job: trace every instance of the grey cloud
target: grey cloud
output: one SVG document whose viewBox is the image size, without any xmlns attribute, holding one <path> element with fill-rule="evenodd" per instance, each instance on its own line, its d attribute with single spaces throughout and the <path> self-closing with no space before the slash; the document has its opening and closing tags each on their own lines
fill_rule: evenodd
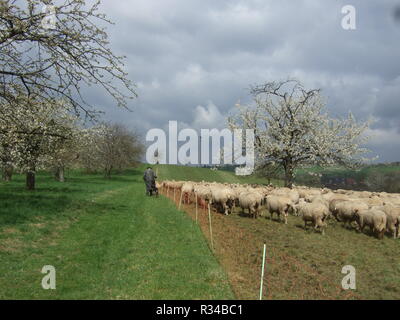
<svg viewBox="0 0 400 320">
<path fill-rule="evenodd" d="M 115 53 L 127 55 L 127 69 L 131 77 L 138 85 L 139 98 L 131 103 L 132 113 L 115 109 L 112 100 L 105 97 L 104 92 L 97 90 L 88 91 L 89 98 L 106 111 L 109 119 L 123 122 L 143 132 L 153 127 L 163 128 L 171 119 L 190 126 L 206 126 L 209 118 L 210 125 L 214 125 L 212 117 L 207 118 L 207 113 L 214 114 L 219 121 L 230 112 L 237 101 L 247 102 L 250 98 L 247 89 L 249 85 L 266 81 L 296 77 L 307 86 L 322 88 L 331 114 L 335 116 L 343 116 L 350 110 L 357 118 L 365 120 L 372 116 L 377 120 L 373 127 L 379 138 L 379 143 L 368 144 L 385 160 L 400 156 L 391 146 L 400 136 L 400 77 L 400 65 L 397 60 L 400 55 L 400 23 L 393 18 L 400 3 L 393 0 L 383 0 L 378 2 L 357 0 L 351 1 L 357 11 L 357 30 L 346 31 L 341 28 L 342 8 L 349 1 L 285 0 L 277 1 L 247 0 L 195 1 L 173 0 L 156 1 L 118 0 L 117 2 L 103 1 L 102 10 L 117 24 L 109 28 L 112 47 Z"/>
</svg>

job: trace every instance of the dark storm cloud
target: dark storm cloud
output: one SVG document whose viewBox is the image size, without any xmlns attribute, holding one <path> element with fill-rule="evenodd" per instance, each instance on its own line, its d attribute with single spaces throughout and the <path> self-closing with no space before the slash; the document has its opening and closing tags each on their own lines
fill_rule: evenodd
<svg viewBox="0 0 400 320">
<path fill-rule="evenodd" d="M 378 2 L 357 0 L 349 1 L 288 0 L 274 1 L 257 0 L 235 1 L 230 0 L 206 1 L 164 0 L 160 1 L 119 0 L 115 1 L 103 1 L 102 10 L 117 24 L 109 28 L 112 47 L 115 52 L 127 56 L 127 67 L 130 77 L 137 83 L 139 96 L 131 105 L 134 112 L 130 113 L 113 108 L 112 101 L 98 91 L 89 93 L 97 105 L 107 111 L 107 118 L 134 126 L 142 132 L 154 127 L 162 128 L 171 120 L 179 120 L 184 126 L 225 127 L 224 119 L 238 100 L 245 102 L 249 100 L 247 87 L 251 84 L 294 77 L 302 81 L 306 86 L 322 88 L 330 111 L 335 116 L 343 116 L 350 111 L 358 118 L 364 120 L 373 117 L 376 121 L 371 131 L 375 136 L 369 145 L 375 153 L 379 153 L 382 161 L 391 161 L 400 159 L 400 62 L 400 23 L 395 17 L 400 5 L 398 1 L 383 0 Z M 357 11 L 357 30 L 344 30 L 341 26 L 341 8 L 348 4 L 354 5 Z"/>
</svg>

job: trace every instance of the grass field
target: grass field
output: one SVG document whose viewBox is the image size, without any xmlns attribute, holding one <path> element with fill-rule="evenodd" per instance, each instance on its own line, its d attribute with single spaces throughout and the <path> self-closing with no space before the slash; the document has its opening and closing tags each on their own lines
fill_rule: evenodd
<svg viewBox="0 0 400 320">
<path fill-rule="evenodd" d="M 25 191 L 22 176 L 16 176 L 12 183 L 0 183 L 0 299 L 258 299 L 262 246 L 267 243 L 267 264 L 265 278 L 265 298 L 272 299 L 400 299 L 400 240 L 394 240 L 387 236 L 382 242 L 369 234 L 361 234 L 330 221 L 325 236 L 311 230 L 305 231 L 300 218 L 290 216 L 288 225 L 272 221 L 263 212 L 263 217 L 255 220 L 238 211 L 228 216 L 212 212 L 215 251 L 213 256 L 209 244 L 208 214 L 200 209 L 198 224 L 194 222 L 194 205 L 184 205 L 179 212 L 172 201 L 162 196 L 157 199 L 145 197 L 142 176 L 144 166 L 136 170 L 131 170 L 107 180 L 101 175 L 86 175 L 73 171 L 65 184 L 55 182 L 49 174 L 39 174 L 36 192 Z M 189 167 L 167 166 L 156 166 L 160 180 L 166 179 L 239 183 L 264 183 L 256 177 L 237 177 L 231 172 Z M 43 290 L 41 286 L 41 268 L 45 265 L 54 265 L 57 271 L 57 290 Z M 346 265 L 354 265 L 357 273 L 357 291 L 345 291 L 341 288 L 342 268 Z"/>
<path fill-rule="evenodd" d="M 229 299 L 234 298 L 225 273 L 211 252 L 200 230 L 186 214 L 177 211 L 171 202 L 161 197 L 157 199 L 145 197 L 141 171 L 130 171 L 108 180 L 99 175 L 70 174 L 68 181 L 63 184 L 56 182 L 47 174 L 39 174 L 36 192 L 24 191 L 23 177 L 17 175 L 12 183 L 0 183 L 0 299 Z M 41 270 L 44 265 L 53 265 L 56 269 L 56 290 L 44 290 L 41 286 L 42 277 Z"/>
</svg>

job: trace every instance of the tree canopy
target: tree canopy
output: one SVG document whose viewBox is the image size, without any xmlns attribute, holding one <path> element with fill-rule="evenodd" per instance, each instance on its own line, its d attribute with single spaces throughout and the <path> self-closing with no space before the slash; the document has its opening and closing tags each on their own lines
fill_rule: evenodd
<svg viewBox="0 0 400 320">
<path fill-rule="evenodd" d="M 110 49 L 107 32 L 104 27 L 112 23 L 105 15 L 99 12 L 100 1 L 88 3 L 84 0 L 68 0 L 58 1 L 56 6 L 50 0 L 27 0 L 22 2 L 13 0 L 1 0 L 0 5 L 0 100 L 10 103 L 22 94 L 43 101 L 51 101 L 56 98 L 68 100 L 74 107 L 76 112 L 82 112 L 86 115 L 93 116 L 95 108 L 87 102 L 81 90 L 82 86 L 96 85 L 101 87 L 113 97 L 119 106 L 127 107 L 127 99 L 136 97 L 135 86 L 123 69 L 124 57 L 118 56 Z M 54 18 L 53 24 L 45 23 L 50 15 Z"/>
<path fill-rule="evenodd" d="M 326 111 L 324 102 L 319 89 L 306 90 L 298 80 L 291 80 L 268 83 L 251 87 L 251 93 L 254 98 L 255 105 L 247 106 L 238 105 L 239 112 L 227 120 L 232 129 L 253 129 L 255 133 L 256 164 L 263 167 L 267 163 L 276 163 L 284 169 L 285 175 L 285 182 L 287 186 L 292 186 L 294 181 L 295 168 L 302 164 L 314 164 L 325 165 L 338 164 L 350 167 L 358 166 L 364 159 L 362 155 L 369 151 L 361 146 L 369 139 L 364 133 L 369 126 L 369 122 L 357 122 L 350 112 L 347 117 L 342 119 L 330 117 Z"/>
</svg>

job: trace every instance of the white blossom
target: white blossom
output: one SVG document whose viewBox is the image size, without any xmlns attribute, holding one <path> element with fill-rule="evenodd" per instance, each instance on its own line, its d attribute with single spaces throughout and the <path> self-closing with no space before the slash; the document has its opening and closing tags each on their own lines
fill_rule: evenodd
<svg viewBox="0 0 400 320">
<path fill-rule="evenodd" d="M 228 119 L 230 129 L 254 129 L 255 133 L 256 164 L 260 166 L 272 161 L 282 166 L 285 172 L 286 185 L 292 186 L 296 167 L 302 164 L 332 165 L 337 164 L 354 167 L 366 160 L 362 155 L 370 150 L 360 147 L 370 138 L 363 133 L 369 126 L 370 122 L 358 123 L 350 111 L 345 119 L 331 118 L 326 112 L 325 105 L 319 90 L 306 90 L 296 79 L 279 82 L 272 82 L 259 86 L 253 87 L 251 91 L 254 96 L 255 105 L 244 106 L 237 105 L 238 113 Z"/>
</svg>

